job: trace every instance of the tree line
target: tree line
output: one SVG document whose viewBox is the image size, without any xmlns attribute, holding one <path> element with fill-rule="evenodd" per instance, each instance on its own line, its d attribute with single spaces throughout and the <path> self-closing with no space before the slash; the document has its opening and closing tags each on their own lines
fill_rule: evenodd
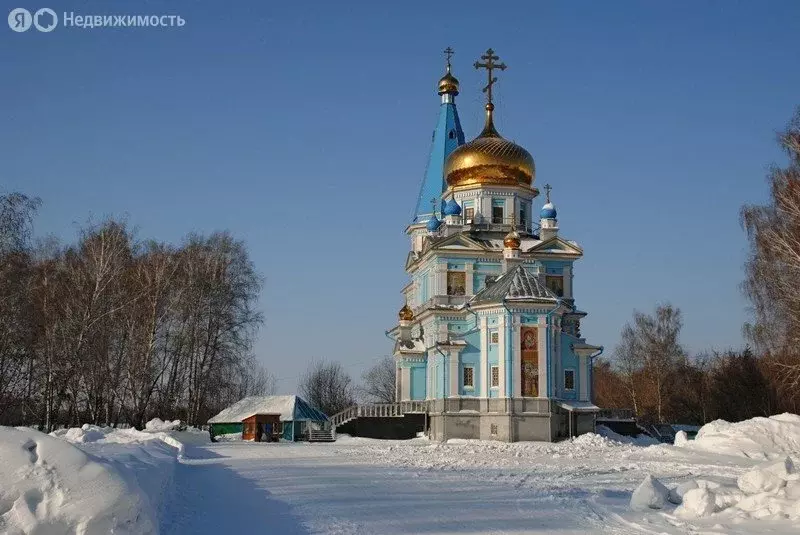
<svg viewBox="0 0 800 535">
<path fill-rule="evenodd" d="M 35 244 L 31 240 L 33 219 L 41 202 L 19 193 L 0 195 L 0 424 L 37 425 L 48 431 L 64 425 L 127 423 L 139 427 L 152 417 L 180 419 L 192 424 L 201 424 L 218 411 L 245 395 L 271 393 L 275 380 L 256 361 L 251 347 L 262 318 L 255 306 L 262 284 L 244 244 L 225 232 L 188 235 L 180 245 L 137 239 L 125 221 L 110 219 L 80 228 L 76 242 L 64 246 L 51 239 Z"/>
<path fill-rule="evenodd" d="M 652 314 L 635 312 L 633 320 L 623 327 L 620 340 L 611 357 L 597 359 L 593 368 L 594 403 L 601 407 L 633 409 L 639 421 L 647 423 L 676 423 L 700 425 L 716 419 L 736 421 L 779 413 L 800 411 L 800 393 L 786 383 L 785 371 L 771 354 L 756 354 L 749 346 L 741 350 L 716 351 L 689 356 L 678 340 L 682 325 L 680 310 L 669 304 L 657 306 Z"/>
<path fill-rule="evenodd" d="M 789 158 L 786 166 L 773 165 L 767 177 L 771 195 L 765 205 L 745 205 L 741 212 L 741 222 L 748 239 L 749 253 L 745 266 L 744 293 L 752 305 L 755 321 L 744 326 L 745 337 L 750 345 L 742 350 L 688 356 L 678 340 L 682 324 L 680 310 L 669 304 L 658 306 L 652 315 L 635 311 L 632 321 L 622 328 L 620 341 L 611 358 L 595 361 L 593 375 L 595 403 L 604 408 L 631 408 L 643 421 L 702 424 L 715 419 L 734 421 L 787 411 L 800 414 L 800 264 L 800 109 L 785 130 L 778 134 L 778 142 Z"/>
</svg>

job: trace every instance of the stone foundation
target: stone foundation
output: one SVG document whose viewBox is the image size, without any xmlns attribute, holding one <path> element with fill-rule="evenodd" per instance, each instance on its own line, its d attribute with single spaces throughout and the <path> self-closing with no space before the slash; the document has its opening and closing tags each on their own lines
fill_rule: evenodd
<svg viewBox="0 0 800 535">
<path fill-rule="evenodd" d="M 555 441 L 585 433 L 595 431 L 595 413 L 571 413 L 545 399 L 531 398 L 451 398 L 442 400 L 431 400 L 428 415 L 428 436 L 435 441 L 444 441 L 455 438 L 470 439 L 495 440 L 506 442 L 527 441 Z M 570 413 L 573 420 L 570 426 Z"/>
</svg>

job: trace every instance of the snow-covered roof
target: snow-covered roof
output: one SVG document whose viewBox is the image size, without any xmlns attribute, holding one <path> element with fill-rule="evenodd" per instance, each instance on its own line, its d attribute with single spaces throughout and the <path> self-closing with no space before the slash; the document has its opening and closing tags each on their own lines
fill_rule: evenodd
<svg viewBox="0 0 800 535">
<path fill-rule="evenodd" d="M 405 341 L 398 339 L 395 344 L 395 353 L 399 353 L 404 354 L 408 353 L 423 354 L 427 351 L 423 340 L 416 338 L 412 338 L 411 340 Z"/>
<path fill-rule="evenodd" d="M 326 415 L 311 406 L 303 399 L 295 395 L 284 395 L 282 396 L 255 396 L 247 397 L 235 403 L 207 421 L 210 423 L 226 423 L 239 422 L 255 414 L 280 414 L 280 421 L 298 421 L 303 420 L 324 421 L 328 419 Z"/>
<path fill-rule="evenodd" d="M 556 402 L 556 403 L 563 408 L 569 411 L 578 412 L 596 412 L 601 409 L 589 401 L 564 401 L 560 400 Z"/>
</svg>

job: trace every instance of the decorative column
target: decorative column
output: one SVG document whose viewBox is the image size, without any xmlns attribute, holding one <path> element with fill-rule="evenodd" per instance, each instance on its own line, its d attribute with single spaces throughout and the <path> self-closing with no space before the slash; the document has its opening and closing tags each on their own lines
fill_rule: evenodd
<svg viewBox="0 0 800 535">
<path fill-rule="evenodd" d="M 558 318 L 554 315 L 550 317 L 551 327 L 549 331 L 550 359 L 552 394 L 553 397 L 561 397 L 563 394 L 563 373 L 559 347 L 557 334 L 560 330 L 558 326 Z"/>
<path fill-rule="evenodd" d="M 473 263 L 468 261 L 465 265 L 465 277 L 466 279 L 465 292 L 467 296 L 475 295 L 474 286 L 474 267 Z"/>
<path fill-rule="evenodd" d="M 401 368 L 399 367 L 399 363 L 396 363 L 395 387 L 395 401 L 402 401 L 401 380 Z"/>
<path fill-rule="evenodd" d="M 455 348 L 449 348 L 449 360 L 450 390 L 449 397 L 460 397 L 459 380 L 459 350 Z"/>
<path fill-rule="evenodd" d="M 506 373 L 505 356 L 506 340 L 505 315 L 501 315 L 498 320 L 497 328 L 498 334 L 498 364 L 499 380 L 498 397 L 508 397 L 506 390 Z"/>
<path fill-rule="evenodd" d="M 440 296 L 447 295 L 447 264 L 437 263 L 434 269 L 434 287 L 435 285 L 434 291 L 432 295 Z"/>
<path fill-rule="evenodd" d="M 563 282 L 564 298 L 569 299 L 573 298 L 572 289 L 572 281 L 573 277 L 572 272 L 572 266 L 568 265 L 563 268 Z"/>
<path fill-rule="evenodd" d="M 401 401 L 406 401 L 411 399 L 410 384 L 410 367 L 401 367 Z"/>
<path fill-rule="evenodd" d="M 480 329 L 480 345 L 479 349 L 480 355 L 481 385 L 480 396 L 484 398 L 489 398 L 489 385 L 491 381 L 491 372 L 488 360 L 488 341 L 487 316 L 482 316 L 479 321 Z"/>
<path fill-rule="evenodd" d="M 437 327 L 436 341 L 440 343 L 445 343 L 449 342 L 448 338 L 449 338 L 448 326 L 447 323 L 439 323 Z"/>
</svg>

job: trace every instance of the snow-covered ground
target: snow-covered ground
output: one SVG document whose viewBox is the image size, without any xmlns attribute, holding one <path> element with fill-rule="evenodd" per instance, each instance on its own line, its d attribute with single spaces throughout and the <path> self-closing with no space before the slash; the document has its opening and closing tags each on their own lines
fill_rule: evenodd
<svg viewBox="0 0 800 535">
<path fill-rule="evenodd" d="M 409 441 L 382 441 L 341 436 L 332 444 L 248 443 L 237 441 L 209 444 L 206 434 L 161 429 L 178 426 L 152 425 L 153 432 L 113 431 L 89 427 L 57 433 L 62 438 L 2 427 L 0 434 L 0 532 L 43 532 L 57 519 L 62 522 L 52 533 L 106 533 L 112 521 L 117 533 L 228 533 L 242 530 L 292 534 L 481 533 L 797 533 L 800 522 L 800 480 L 792 465 L 800 460 L 800 416 L 784 415 L 734 424 L 715 422 L 703 428 L 696 441 L 681 441 L 681 446 L 648 445 L 642 440 L 620 442 L 594 433 L 561 443 L 503 443 L 459 440 L 440 445 L 421 438 Z"/>
</svg>

